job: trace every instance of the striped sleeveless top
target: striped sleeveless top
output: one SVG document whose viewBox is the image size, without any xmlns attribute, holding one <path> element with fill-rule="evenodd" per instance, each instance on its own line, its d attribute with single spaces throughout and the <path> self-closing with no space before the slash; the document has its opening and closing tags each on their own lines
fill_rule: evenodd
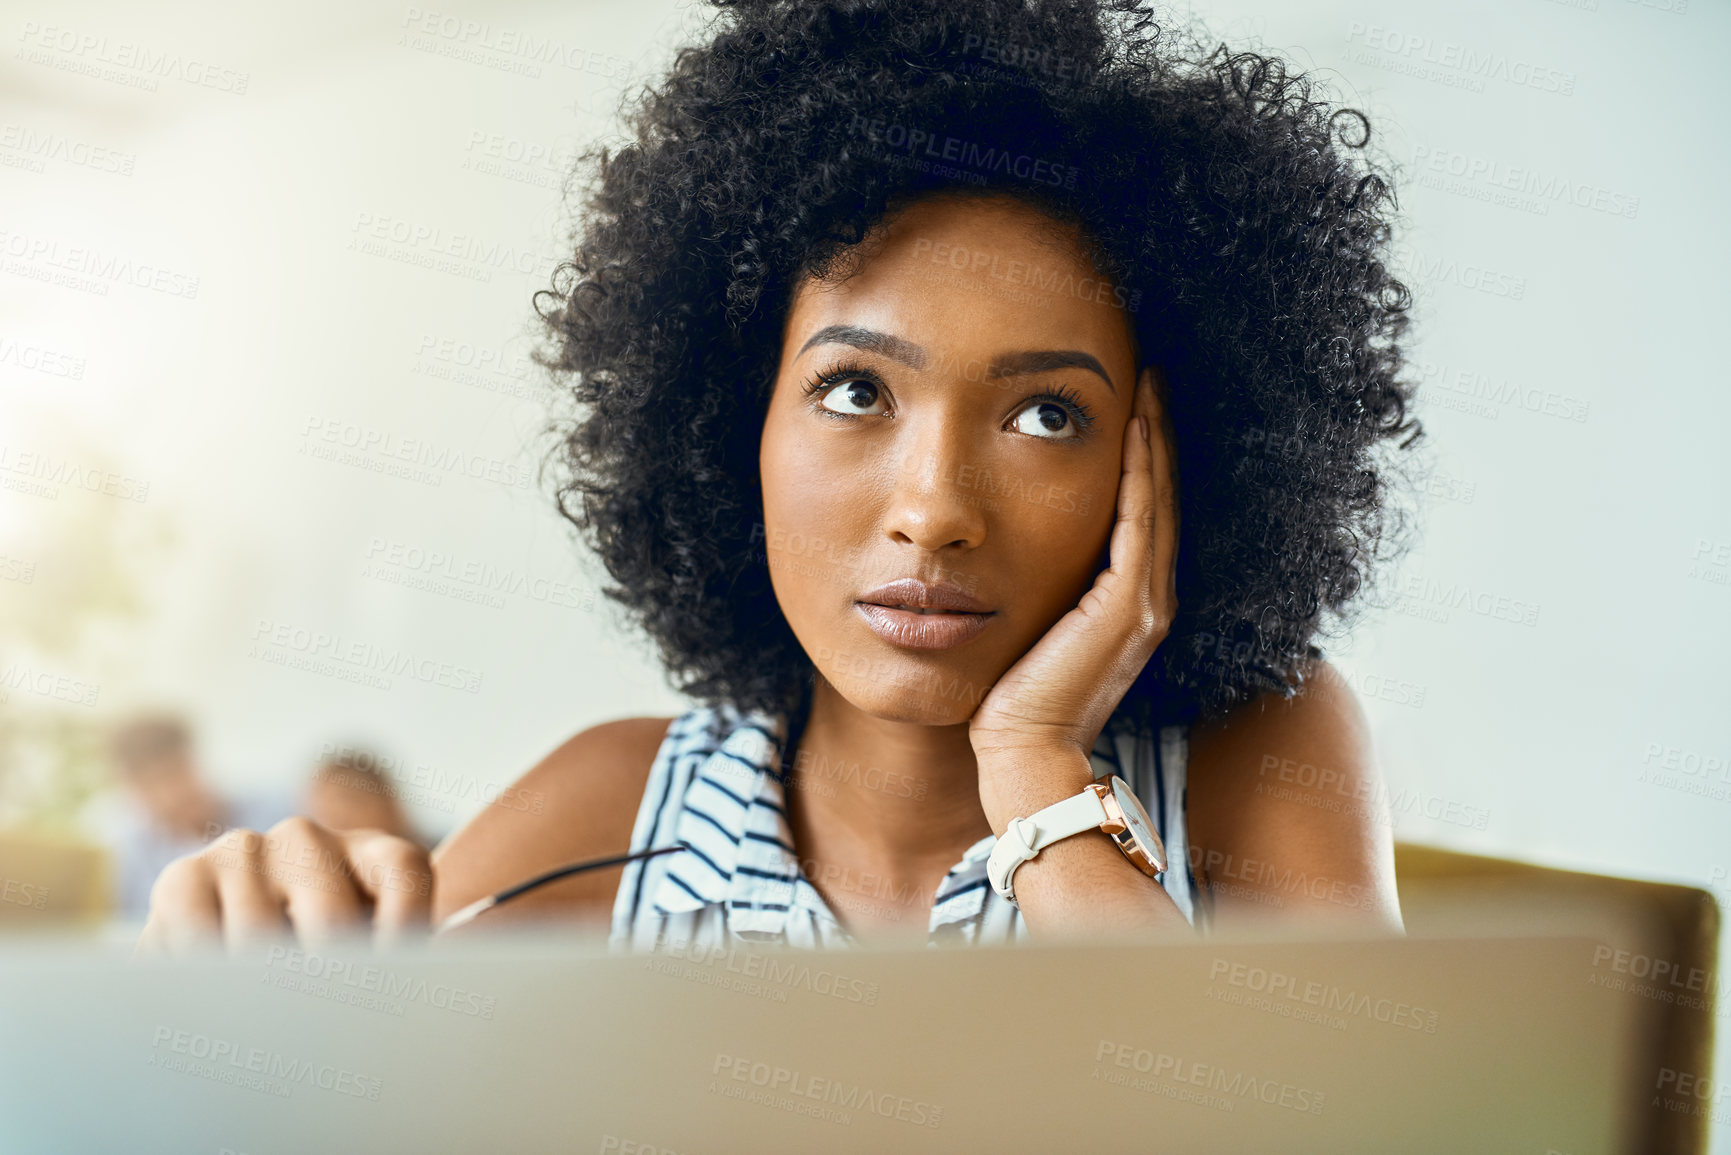
<svg viewBox="0 0 1731 1155">
<path fill-rule="evenodd" d="M 672 722 L 653 763 L 631 836 L 631 851 L 683 843 L 690 849 L 626 864 L 614 902 L 609 943 L 613 951 L 650 951 L 662 943 L 728 948 L 740 942 L 772 942 L 807 948 L 847 947 L 854 941 L 802 870 L 788 824 L 782 771 L 786 718 L 722 707 L 694 708 Z M 1164 888 L 1194 927 L 1199 924 L 1185 823 L 1187 728 L 1174 725 L 1140 737 L 1114 717 L 1090 755 L 1096 779 L 1114 773 L 1124 778 L 1143 802 L 1167 850 L 1169 868 L 1162 877 Z M 989 834 L 971 847 L 939 884 L 929 919 L 928 946 L 950 940 L 972 944 L 1018 942 L 1029 937 L 1019 910 L 990 888 L 985 864 L 996 839 Z"/>
</svg>

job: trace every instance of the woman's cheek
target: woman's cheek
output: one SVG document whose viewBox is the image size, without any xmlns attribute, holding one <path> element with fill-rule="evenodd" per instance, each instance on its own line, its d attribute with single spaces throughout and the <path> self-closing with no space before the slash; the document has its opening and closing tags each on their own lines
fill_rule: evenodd
<svg viewBox="0 0 1731 1155">
<path fill-rule="evenodd" d="M 830 445 L 816 445 L 790 437 L 771 440 L 772 430 L 766 430 L 765 454 L 762 463 L 765 518 L 764 545 L 776 594 L 790 623 L 801 633 L 802 622 L 822 626 L 812 614 L 862 589 L 866 535 L 861 520 L 871 508 L 870 472 Z"/>
</svg>

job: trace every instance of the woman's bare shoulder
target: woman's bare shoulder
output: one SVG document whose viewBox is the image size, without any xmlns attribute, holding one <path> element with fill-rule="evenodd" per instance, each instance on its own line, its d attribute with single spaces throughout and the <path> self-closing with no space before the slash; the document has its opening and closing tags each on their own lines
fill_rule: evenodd
<svg viewBox="0 0 1731 1155">
<path fill-rule="evenodd" d="M 1310 662 L 1293 698 L 1267 694 L 1191 731 L 1187 780 L 1187 821 L 1195 874 L 1217 893 L 1216 906 L 1280 911 L 1310 918 L 1341 913 L 1400 929 L 1395 889 L 1392 830 L 1384 810 L 1387 798 L 1367 719 L 1349 682 L 1325 660 Z"/>
<path fill-rule="evenodd" d="M 639 717 L 606 722 L 580 732 L 556 748 L 434 851 L 433 922 L 437 922 L 462 906 L 545 871 L 574 861 L 626 852 L 649 772 L 673 717 Z M 477 920 L 471 927 L 523 918 L 553 918 L 601 925 L 606 922 L 623 867 L 592 871 L 550 883 Z"/>
</svg>

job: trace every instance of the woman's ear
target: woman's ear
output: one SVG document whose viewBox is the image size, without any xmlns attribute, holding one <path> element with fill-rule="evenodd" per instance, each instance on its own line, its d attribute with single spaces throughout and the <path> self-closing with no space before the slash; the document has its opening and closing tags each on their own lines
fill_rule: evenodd
<svg viewBox="0 0 1731 1155">
<path fill-rule="evenodd" d="M 1152 376 L 1156 398 L 1159 403 L 1163 416 L 1168 410 L 1170 399 L 1170 392 L 1169 383 L 1163 366 L 1156 362 L 1150 362 L 1143 366 L 1143 371 L 1147 372 Z"/>
<path fill-rule="evenodd" d="M 1163 366 L 1152 362 L 1145 367 L 1152 377 L 1156 400 L 1158 404 L 1160 429 L 1150 430 L 1154 435 L 1165 435 L 1171 468 L 1174 503 L 1181 509 L 1183 488 L 1175 425 L 1172 420 L 1170 385 Z"/>
</svg>

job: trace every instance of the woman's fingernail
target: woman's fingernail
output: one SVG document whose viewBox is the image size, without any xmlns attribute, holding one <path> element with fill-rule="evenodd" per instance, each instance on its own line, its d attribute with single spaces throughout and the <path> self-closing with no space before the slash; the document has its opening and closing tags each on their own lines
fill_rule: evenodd
<svg viewBox="0 0 1731 1155">
<path fill-rule="evenodd" d="M 1142 440 L 1147 444 L 1150 440 L 1149 425 L 1148 418 L 1144 415 L 1139 415 L 1137 419 Z"/>
</svg>

